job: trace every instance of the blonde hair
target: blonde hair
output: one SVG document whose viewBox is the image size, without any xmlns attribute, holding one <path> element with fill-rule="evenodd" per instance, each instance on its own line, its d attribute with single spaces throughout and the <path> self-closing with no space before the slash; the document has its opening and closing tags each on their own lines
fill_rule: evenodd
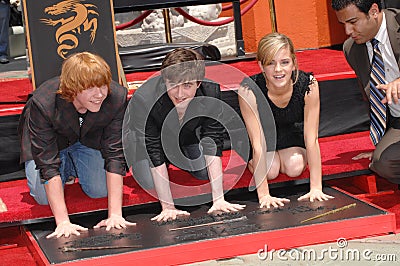
<svg viewBox="0 0 400 266">
<path fill-rule="evenodd" d="M 60 77 L 60 85 L 57 94 L 60 94 L 62 98 L 70 102 L 72 102 L 78 94 L 84 90 L 94 87 L 101 87 L 105 85 L 108 87 L 108 93 L 111 93 L 110 84 L 112 79 L 110 67 L 105 61 L 104 59 L 97 55 L 87 52 L 80 52 L 82 53 L 77 53 L 70 56 L 63 62 Z"/>
<path fill-rule="evenodd" d="M 279 33 L 270 33 L 262 38 L 259 42 L 258 47 L 256 59 L 264 66 L 269 65 L 275 56 L 281 49 L 285 48 L 289 48 L 290 54 L 291 54 L 291 58 L 295 66 L 295 71 L 293 79 L 293 82 L 296 83 L 299 75 L 298 64 L 293 43 L 290 38 L 283 34 Z"/>
</svg>

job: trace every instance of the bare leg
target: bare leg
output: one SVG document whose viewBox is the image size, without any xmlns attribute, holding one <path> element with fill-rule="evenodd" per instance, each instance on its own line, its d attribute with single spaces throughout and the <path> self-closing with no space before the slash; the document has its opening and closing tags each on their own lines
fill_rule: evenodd
<svg viewBox="0 0 400 266">
<path fill-rule="evenodd" d="M 290 148 L 279 150 L 278 152 L 280 160 L 280 172 L 285 174 L 289 176 L 290 177 L 296 177 L 300 175 L 305 169 L 307 164 L 306 150 L 304 148 L 298 147 L 290 147 Z"/>
<path fill-rule="evenodd" d="M 280 168 L 280 164 L 279 153 L 275 152 L 268 152 L 267 158 L 268 157 L 269 159 L 272 155 L 273 156 L 273 160 L 271 165 L 268 171 L 267 176 L 267 180 L 271 180 L 276 178 L 279 174 Z M 249 170 L 253 175 L 254 171 L 253 159 L 252 158 L 248 163 L 248 168 Z"/>
</svg>

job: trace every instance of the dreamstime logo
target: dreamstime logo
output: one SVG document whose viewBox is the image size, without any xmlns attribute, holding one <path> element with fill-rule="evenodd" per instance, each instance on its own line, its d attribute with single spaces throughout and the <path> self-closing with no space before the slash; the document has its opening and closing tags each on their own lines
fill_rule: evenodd
<svg viewBox="0 0 400 266">
<path fill-rule="evenodd" d="M 344 238 L 338 238 L 336 242 L 338 247 L 341 248 L 346 248 L 348 244 L 347 240 Z"/>
<path fill-rule="evenodd" d="M 210 65 L 202 64 L 206 69 L 206 74 L 195 96 L 175 95 L 187 99 L 176 105 L 171 101 L 175 86 L 188 87 L 185 93 L 190 93 L 189 82 L 197 79 L 187 79 L 186 75 L 194 73 L 189 70 L 198 68 L 199 62 L 191 61 L 173 65 L 174 76 L 180 80 L 168 90 L 161 73 L 159 71 L 143 83 L 133 95 L 128 105 L 123 122 L 123 144 L 125 156 L 129 166 L 133 168 L 133 175 L 138 184 L 152 196 L 158 199 L 151 176 L 147 176 L 145 181 L 138 168 L 144 166 L 148 174 L 150 168 L 151 175 L 157 175 L 165 185 L 169 184 L 172 192 L 179 191 L 188 196 L 193 196 L 197 193 L 211 193 L 209 182 L 194 186 L 184 185 L 175 181 L 173 176 L 166 176 L 159 172 L 154 172 L 157 167 L 154 162 L 167 162 L 191 173 L 203 170 L 209 161 L 204 162 L 204 158 L 201 154 L 218 157 L 217 151 L 224 145 L 224 141 L 229 140 L 230 149 L 235 151 L 223 157 L 229 159 L 224 164 L 229 171 L 224 173 L 223 184 L 225 193 L 233 188 L 240 178 L 247 167 L 246 162 L 239 162 L 237 156 L 241 157 L 246 161 L 250 151 L 249 139 L 245 125 L 237 111 L 225 101 L 220 99 L 218 85 L 223 90 L 229 87 L 229 97 L 240 97 L 238 95 L 232 96 L 230 93 L 238 93 L 238 89 L 242 81 L 247 80 L 255 91 L 259 88 L 248 76 L 235 68 L 215 61 Z M 275 148 L 276 132 L 272 112 L 266 99 L 257 101 L 258 109 L 263 111 L 259 116 L 263 127 L 268 135 L 269 147 Z M 200 151 L 200 156 L 190 157 L 182 147 L 188 143 Z M 208 202 L 208 197 L 202 197 L 203 202 L 195 202 L 196 205 Z M 195 132 L 194 139 L 186 139 L 192 134 L 187 131 Z M 193 202 L 180 202 L 180 205 L 193 205 Z M 268 158 L 267 167 L 272 163 L 272 158 Z M 258 114 L 258 110 L 251 110 Z M 261 91 L 255 94 L 262 95 Z M 162 70 L 168 71 L 169 67 Z"/>
<path fill-rule="evenodd" d="M 260 260 L 267 260 L 271 261 L 275 260 L 288 261 L 321 261 L 327 259 L 334 261 L 360 261 L 387 262 L 396 262 L 397 258 L 396 254 L 378 254 L 369 249 L 360 250 L 358 249 L 352 249 L 348 248 L 348 241 L 344 238 L 338 238 L 336 242 L 337 247 L 331 247 L 325 248 L 318 251 L 314 249 L 292 249 L 288 250 L 282 249 L 278 250 L 272 249 L 268 250 L 267 244 L 264 245 L 264 248 L 258 250 L 257 255 Z"/>
</svg>

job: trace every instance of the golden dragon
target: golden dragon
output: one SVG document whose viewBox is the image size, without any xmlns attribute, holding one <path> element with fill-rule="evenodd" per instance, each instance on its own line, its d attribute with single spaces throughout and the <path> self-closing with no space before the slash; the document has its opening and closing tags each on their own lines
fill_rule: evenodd
<svg viewBox="0 0 400 266">
<path fill-rule="evenodd" d="M 79 43 L 77 36 L 77 34 L 81 34 L 81 30 L 86 31 L 90 30 L 90 42 L 93 43 L 96 37 L 98 12 L 94 11 L 97 7 L 92 4 L 82 4 L 80 0 L 66 0 L 45 8 L 44 13 L 54 16 L 64 16 L 56 20 L 44 18 L 40 19 L 42 23 L 55 27 L 58 26 L 55 35 L 56 40 L 59 45 L 57 49 L 57 52 L 59 56 L 65 59 L 68 51 L 77 47 Z M 90 14 L 92 18 L 88 18 Z"/>
</svg>

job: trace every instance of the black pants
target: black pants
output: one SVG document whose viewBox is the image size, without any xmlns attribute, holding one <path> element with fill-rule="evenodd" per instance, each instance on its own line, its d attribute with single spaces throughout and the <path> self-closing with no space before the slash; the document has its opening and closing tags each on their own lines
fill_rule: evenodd
<svg viewBox="0 0 400 266">
<path fill-rule="evenodd" d="M 196 160 L 197 164 L 194 165 L 195 160 L 191 162 L 193 165 L 188 165 L 186 169 L 197 169 L 195 170 L 186 170 L 196 178 L 200 180 L 208 180 L 209 178 L 205 159 L 203 154 L 198 145 L 194 144 L 182 147 L 183 154 L 189 159 L 200 159 Z M 147 189 L 154 189 L 154 183 L 152 175 L 150 169 L 150 163 L 147 159 L 133 163 L 132 167 L 132 171 L 135 179 L 142 188 Z"/>
</svg>

